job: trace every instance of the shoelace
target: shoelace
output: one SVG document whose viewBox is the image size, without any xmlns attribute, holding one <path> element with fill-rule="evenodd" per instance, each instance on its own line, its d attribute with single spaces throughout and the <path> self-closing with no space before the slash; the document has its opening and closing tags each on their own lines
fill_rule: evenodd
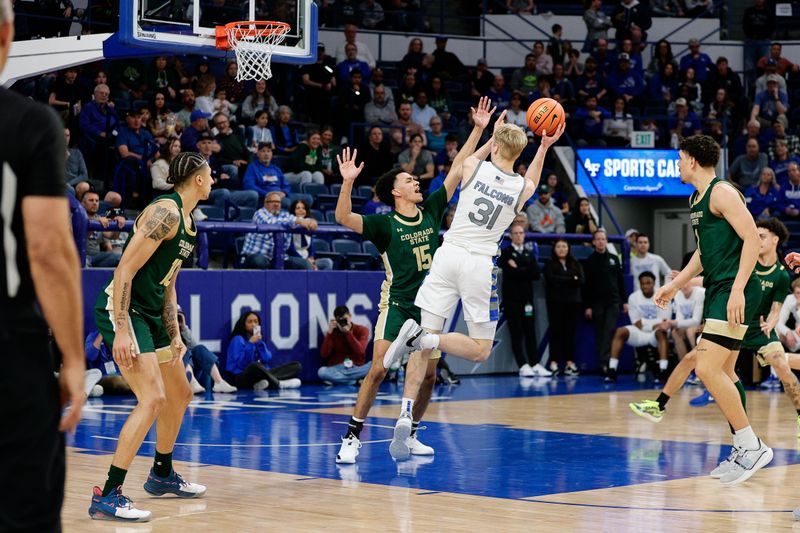
<svg viewBox="0 0 800 533">
<path fill-rule="evenodd" d="M 189 486 L 189 483 L 184 480 L 183 479 L 180 475 L 173 471 L 175 478 L 181 487 L 188 486 Z"/>
<path fill-rule="evenodd" d="M 122 507 L 133 508 L 133 501 L 128 497 L 122 494 L 121 490 L 118 489 L 115 496 L 114 501 L 114 505 L 117 507 Z"/>
</svg>

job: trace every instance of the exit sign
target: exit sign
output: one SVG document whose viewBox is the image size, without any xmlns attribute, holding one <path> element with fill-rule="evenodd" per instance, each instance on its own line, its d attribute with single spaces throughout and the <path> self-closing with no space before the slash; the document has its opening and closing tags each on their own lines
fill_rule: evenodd
<svg viewBox="0 0 800 533">
<path fill-rule="evenodd" d="M 634 131 L 631 144 L 631 147 L 636 148 L 653 148 L 655 145 L 655 136 L 654 132 L 650 131 Z"/>
</svg>

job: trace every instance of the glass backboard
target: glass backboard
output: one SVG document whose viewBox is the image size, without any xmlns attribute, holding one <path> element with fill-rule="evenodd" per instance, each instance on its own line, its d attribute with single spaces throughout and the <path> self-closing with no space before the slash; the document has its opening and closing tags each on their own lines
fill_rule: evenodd
<svg viewBox="0 0 800 533">
<path fill-rule="evenodd" d="M 215 46 L 215 27 L 230 22 L 251 20 L 284 22 L 290 25 L 290 30 L 282 43 L 276 46 L 271 60 L 284 63 L 306 63 L 315 61 L 317 38 L 317 9 L 312 0 L 125 0 L 120 2 L 120 28 L 118 36 L 108 41 L 105 47 L 108 57 L 136 55 L 137 50 L 145 51 L 149 54 L 162 53 L 187 53 L 221 57 L 234 57 L 231 51 L 218 50 Z"/>
</svg>

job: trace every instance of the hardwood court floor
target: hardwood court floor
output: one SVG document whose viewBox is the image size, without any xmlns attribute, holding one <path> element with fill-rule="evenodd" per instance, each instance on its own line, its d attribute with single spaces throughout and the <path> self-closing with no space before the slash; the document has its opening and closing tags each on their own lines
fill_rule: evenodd
<svg viewBox="0 0 800 533">
<path fill-rule="evenodd" d="M 668 404 L 668 416 L 658 425 L 633 416 L 627 408 L 628 401 L 655 396 L 653 387 L 624 379 L 614 387 L 604 386 L 597 377 L 531 382 L 512 377 L 466 378 L 459 387 L 437 389 L 420 438 L 436 448 L 436 456 L 394 464 L 386 451 L 399 401 L 397 386 L 386 384 L 362 434 L 363 446 L 356 465 L 336 466 L 334 459 L 356 392 L 354 388 L 307 387 L 284 395 L 244 393 L 197 400 L 191 406 L 174 451 L 179 471 L 188 479 L 209 485 L 208 495 L 201 500 L 151 499 L 141 488 L 150 466 L 154 439 L 152 432 L 130 471 L 125 492 L 141 507 L 154 511 L 154 520 L 146 525 L 90 521 L 87 515 L 91 486 L 103 482 L 118 431 L 133 403 L 125 397 L 91 400 L 79 429 L 70 439 L 67 493 L 63 514 L 65 531 L 318 531 L 643 531 L 799 531 L 790 510 L 800 505 L 800 460 L 794 410 L 782 393 L 749 391 L 748 407 L 755 430 L 776 450 L 772 465 L 741 486 L 724 487 L 706 475 L 728 451 L 731 437 L 716 407 L 693 408 L 687 405 L 698 389 L 685 389 Z"/>
</svg>

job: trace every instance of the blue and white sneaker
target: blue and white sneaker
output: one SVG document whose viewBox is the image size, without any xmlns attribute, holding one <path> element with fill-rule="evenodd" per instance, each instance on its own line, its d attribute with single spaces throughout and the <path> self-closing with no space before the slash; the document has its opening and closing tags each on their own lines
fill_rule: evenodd
<svg viewBox="0 0 800 533">
<path fill-rule="evenodd" d="M 151 512 L 138 509 L 134 507 L 131 499 L 123 495 L 121 486 L 107 496 L 102 496 L 102 490 L 96 486 L 93 489 L 93 494 L 91 504 L 88 512 L 91 518 L 97 520 L 113 520 L 127 522 L 146 522 L 150 520 L 152 516 Z"/>
<path fill-rule="evenodd" d="M 704 390 L 700 395 L 694 398 L 689 402 L 691 406 L 698 407 L 702 407 L 710 404 L 711 403 L 715 403 L 715 399 L 711 396 L 708 390 Z"/>
<path fill-rule="evenodd" d="M 702 384 L 701 380 L 697 377 L 694 371 L 692 371 L 688 377 L 686 381 L 687 386 L 688 385 L 700 385 Z"/>
<path fill-rule="evenodd" d="M 781 386 L 780 380 L 774 375 L 770 374 L 771 375 L 758 386 L 763 389 L 779 389 Z"/>
<path fill-rule="evenodd" d="M 151 468 L 148 478 L 144 486 L 144 490 L 150 494 L 156 496 L 162 496 L 166 494 L 174 494 L 182 498 L 194 498 L 203 496 L 207 490 L 205 486 L 193 483 L 186 482 L 182 477 L 173 470 L 168 477 L 163 477 L 156 476 Z"/>
</svg>

